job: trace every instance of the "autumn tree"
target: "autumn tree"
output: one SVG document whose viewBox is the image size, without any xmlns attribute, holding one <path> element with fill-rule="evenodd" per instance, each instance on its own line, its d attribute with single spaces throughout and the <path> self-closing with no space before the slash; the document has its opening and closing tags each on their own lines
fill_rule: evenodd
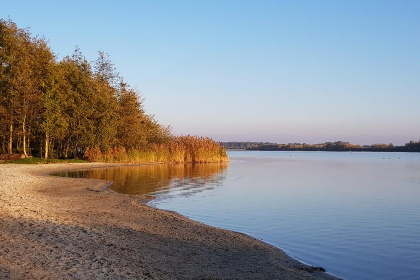
<svg viewBox="0 0 420 280">
<path fill-rule="evenodd" d="M 0 58 L 2 66 L 1 74 L 2 102 L 7 108 L 5 118 L 8 119 L 9 137 L 8 152 L 13 153 L 13 141 L 17 139 L 16 149 L 21 151 L 27 157 L 29 144 L 32 134 L 32 129 L 40 112 L 42 100 L 42 91 L 46 83 L 45 69 L 48 69 L 48 65 L 53 61 L 53 55 L 44 39 L 36 37 L 31 37 L 28 30 L 19 28 L 10 20 L 0 22 Z M 19 127 L 19 133 L 14 133 L 15 127 Z"/>
<path fill-rule="evenodd" d="M 159 124 L 152 116 L 145 113 L 139 92 L 124 83 L 107 54 L 100 51 L 98 58 L 91 65 L 78 48 L 70 55 L 58 62 L 44 38 L 31 36 L 29 30 L 20 28 L 12 21 L 0 20 L 0 153 L 11 153 L 18 152 L 28 156 L 32 155 L 57 158 L 83 158 L 87 149 L 105 154 L 110 150 L 125 151 L 131 150 L 136 154 L 151 151 L 156 154 L 158 149 L 168 149 L 173 146 L 179 146 L 180 142 L 171 136 L 169 129 Z"/>
<path fill-rule="evenodd" d="M 16 77 L 17 73 L 16 69 L 17 65 L 16 61 L 20 55 L 18 46 L 19 44 L 18 36 L 19 30 L 16 25 L 11 20 L 7 21 L 1 20 L 0 23 L 0 64 L 1 62 L 0 75 L 1 105 L 0 109 L 2 129 L 2 135 L 7 135 L 7 143 L 7 149 L 8 153 L 12 153 L 13 147 L 15 119 L 15 113 L 17 105 L 16 88 Z"/>
</svg>

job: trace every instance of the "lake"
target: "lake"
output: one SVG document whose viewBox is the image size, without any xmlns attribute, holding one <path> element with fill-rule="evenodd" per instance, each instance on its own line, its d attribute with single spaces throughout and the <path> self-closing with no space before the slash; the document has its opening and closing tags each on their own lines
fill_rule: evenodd
<svg viewBox="0 0 420 280">
<path fill-rule="evenodd" d="M 228 153 L 232 161 L 228 164 L 168 165 L 153 165 L 93 170 L 72 175 L 98 178 L 115 181 L 111 189 L 122 193 L 155 195 L 156 199 L 150 202 L 152 206 L 178 212 L 192 219 L 214 226 L 246 233 L 282 249 L 292 256 L 310 265 L 325 267 L 328 272 L 345 279 L 420 279 L 420 153 L 320 152 L 279 152 L 233 151 Z"/>
</svg>

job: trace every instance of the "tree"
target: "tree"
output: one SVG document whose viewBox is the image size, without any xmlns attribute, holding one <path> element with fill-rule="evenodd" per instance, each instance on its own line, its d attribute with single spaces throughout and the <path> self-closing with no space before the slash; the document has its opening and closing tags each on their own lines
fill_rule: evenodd
<svg viewBox="0 0 420 280">
<path fill-rule="evenodd" d="M 123 84 L 121 80 L 122 79 L 117 71 L 108 54 L 102 51 L 98 52 L 99 56 L 98 57 L 94 62 L 94 70 L 96 78 L 103 82 L 107 83 L 111 88 L 112 86 L 115 90 L 116 89 L 122 84 Z"/>
<path fill-rule="evenodd" d="M 119 140 L 119 145 L 126 147 L 126 149 L 133 149 L 143 147 L 147 142 L 147 138 L 142 129 L 142 125 L 145 121 L 145 115 L 142 109 L 141 104 L 137 95 L 135 91 L 126 87 L 127 86 L 122 86 L 118 102 L 118 112 L 119 120 L 117 132 L 117 137 Z"/>
<path fill-rule="evenodd" d="M 20 139 L 20 148 L 25 156 L 28 156 L 27 149 L 27 145 L 28 133 L 27 126 L 33 106 L 36 106 L 36 84 L 37 84 L 32 63 L 36 60 L 36 44 L 32 39 L 28 30 L 18 28 L 10 19 L 9 21 L 1 21 L 0 26 L 0 39 L 1 51 L 0 55 L 3 68 L 2 73 L 2 94 L 8 107 L 9 133 L 9 144 L 8 149 L 9 153 L 13 153 L 13 132 L 15 124 L 21 126 L 21 133 L 18 135 Z"/>
<path fill-rule="evenodd" d="M 0 84 L 2 108 L 2 117 L 3 121 L 6 125 L 7 129 L 3 128 L 3 135 L 9 134 L 8 135 L 7 143 L 8 141 L 7 149 L 8 153 L 12 153 L 13 145 L 13 130 L 15 123 L 15 116 L 14 112 L 16 107 L 15 103 L 17 102 L 15 96 L 16 92 L 13 86 L 15 73 L 14 68 L 14 63 L 19 54 L 16 52 L 18 43 L 17 37 L 18 29 L 16 25 L 10 20 L 8 21 L 0 20 L 0 60 L 1 64 L 0 73 Z"/>
<path fill-rule="evenodd" d="M 43 107 L 43 97 L 49 90 L 52 71 L 49 71 L 55 62 L 55 58 L 48 45 L 45 39 L 37 37 L 32 37 L 28 30 L 18 28 L 15 22 L 0 20 L 0 59 L 1 63 L 0 74 L 1 96 L 2 131 L 5 131 L 4 126 L 7 121 L 8 129 L 8 152 L 13 154 L 13 142 L 16 142 L 16 150 L 21 151 L 26 157 L 30 152 L 30 141 L 36 137 L 36 133 L 39 129 Z M 16 132 L 18 126 L 20 127 L 20 131 Z"/>
<path fill-rule="evenodd" d="M 66 97 L 65 103 L 62 106 L 62 116 L 67 124 L 67 129 L 65 137 L 63 141 L 61 150 L 63 157 L 79 157 L 83 156 L 85 147 L 94 144 L 94 136 L 92 133 L 94 126 L 93 112 L 94 108 L 91 103 L 93 97 L 92 80 L 92 73 L 90 65 L 81 53 L 79 49 L 76 49 L 72 56 L 65 57 L 59 64 L 63 76 L 59 89 Z"/>
<path fill-rule="evenodd" d="M 84 156 L 86 148 L 98 148 L 103 152 L 114 147 L 121 146 L 127 149 L 143 149 L 151 144 L 158 144 L 169 140 L 171 136 L 168 128 L 162 127 L 153 117 L 144 112 L 139 93 L 123 82 L 107 54 L 100 52 L 97 60 L 93 62 L 93 68 L 78 48 L 69 56 L 58 62 L 44 38 L 32 37 L 28 29 L 20 29 L 12 20 L 0 21 L 0 153 L 22 152 L 26 157 L 32 154 L 45 157 L 79 158 Z"/>
</svg>

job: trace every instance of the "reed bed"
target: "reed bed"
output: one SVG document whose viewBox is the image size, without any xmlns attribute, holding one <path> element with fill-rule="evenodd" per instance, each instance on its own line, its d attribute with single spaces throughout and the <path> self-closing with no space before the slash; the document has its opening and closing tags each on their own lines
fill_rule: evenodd
<svg viewBox="0 0 420 280">
<path fill-rule="evenodd" d="M 172 137 L 169 141 L 158 144 L 151 144 L 143 148 L 126 150 L 124 147 L 115 147 L 103 152 L 98 148 L 87 148 L 85 154 L 86 159 L 93 162 L 107 162 L 130 163 L 204 163 L 225 162 L 229 160 L 226 149 L 212 139 L 206 137 L 190 136 L 186 136 Z"/>
</svg>

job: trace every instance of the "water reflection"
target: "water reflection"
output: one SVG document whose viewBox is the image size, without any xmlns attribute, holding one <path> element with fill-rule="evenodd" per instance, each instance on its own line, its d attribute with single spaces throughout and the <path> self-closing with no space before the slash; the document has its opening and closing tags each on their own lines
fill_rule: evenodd
<svg viewBox="0 0 420 280">
<path fill-rule="evenodd" d="M 151 194 L 168 194 L 170 189 L 175 195 L 190 195 L 219 186 L 225 177 L 224 173 L 229 163 L 208 163 L 206 164 L 166 164 L 152 165 L 124 166 L 105 168 L 96 168 L 87 170 L 60 172 L 52 175 L 77 178 L 92 178 L 113 181 L 113 183 L 109 188 L 119 193 L 134 195 Z"/>
</svg>

